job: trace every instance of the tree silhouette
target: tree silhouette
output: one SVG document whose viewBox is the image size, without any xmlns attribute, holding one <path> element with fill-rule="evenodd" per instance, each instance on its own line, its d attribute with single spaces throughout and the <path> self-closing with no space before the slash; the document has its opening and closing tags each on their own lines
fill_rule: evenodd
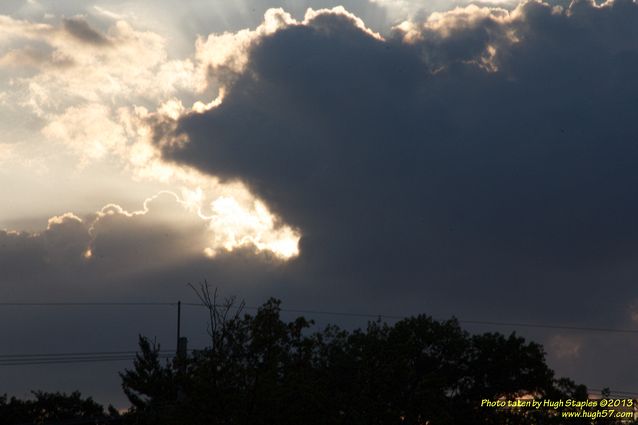
<svg viewBox="0 0 638 425">
<path fill-rule="evenodd" d="M 334 325 L 312 333 L 313 322 L 300 317 L 290 323 L 280 320 L 281 301 L 269 299 L 254 315 L 236 313 L 233 299 L 217 306 L 215 293 L 202 300 L 211 311 L 211 347 L 162 365 L 158 359 L 158 346 L 141 337 L 139 354 L 133 369 L 122 374 L 123 388 L 134 406 L 129 416 L 130 423 L 149 424 L 248 424 L 307 425 L 346 424 L 350 425 L 495 424 L 561 424 L 564 420 L 546 409 L 531 411 L 523 409 L 488 409 L 481 406 L 481 399 L 511 399 L 527 395 L 557 399 L 587 399 L 587 390 L 568 379 L 555 379 L 553 371 L 547 366 L 542 346 L 513 334 L 506 336 L 496 333 L 472 335 L 461 329 L 457 320 L 437 321 L 425 315 L 408 318 L 391 325 L 378 321 L 370 322 L 365 330 L 346 331 Z M 571 425 L 590 424 L 591 419 L 569 419 Z M 200 290 L 209 295 L 204 285 Z"/>
<path fill-rule="evenodd" d="M 107 413 L 104 408 L 90 397 L 84 399 L 78 391 L 68 394 L 57 392 L 53 393 L 38 391 L 32 392 L 34 399 L 28 400 L 21 400 L 14 397 L 0 396 L 0 424 L 10 425 L 19 424 L 52 424 L 73 422 L 79 424 L 90 423 L 96 425 L 106 424 L 114 422 L 119 416 L 118 412 L 110 405 Z"/>
</svg>

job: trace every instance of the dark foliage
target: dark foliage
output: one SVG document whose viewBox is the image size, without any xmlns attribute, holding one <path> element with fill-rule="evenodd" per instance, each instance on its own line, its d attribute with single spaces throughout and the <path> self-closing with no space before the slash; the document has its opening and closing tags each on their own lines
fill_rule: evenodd
<svg viewBox="0 0 638 425">
<path fill-rule="evenodd" d="M 84 399 L 78 391 L 68 394 L 58 392 L 54 393 L 35 391 L 31 400 L 21 400 L 14 397 L 0 396 L 0 424 L 6 425 L 29 424 L 87 424 L 102 425 L 115 423 L 120 415 L 110 405 L 106 413 L 104 408 L 90 397 Z"/>
<path fill-rule="evenodd" d="M 498 410 L 481 406 L 481 399 L 513 398 L 525 395 L 555 399 L 587 399 L 587 389 L 567 379 L 555 379 L 553 371 L 546 365 L 542 346 L 514 335 L 491 334 L 471 335 L 461 329 L 455 319 L 440 323 L 425 315 L 409 318 L 390 325 L 379 321 L 371 322 L 365 330 L 346 331 L 332 325 L 314 334 L 310 329 L 312 322 L 301 317 L 287 324 L 280 319 L 280 301 L 272 299 L 263 305 L 254 316 L 232 314 L 232 300 L 222 305 L 202 287 L 202 292 L 210 296 L 202 298 L 211 310 L 211 348 L 194 352 L 187 357 L 161 365 L 157 356 L 159 347 L 140 336 L 141 351 L 133 369 L 122 373 L 123 387 L 134 406 L 128 417 L 131 424 L 231 424 L 272 425 L 381 424 L 385 425 L 448 424 L 561 424 L 563 420 L 544 409 L 535 411 L 523 409 Z M 571 425 L 590 424 L 592 420 L 568 419 Z"/>
</svg>

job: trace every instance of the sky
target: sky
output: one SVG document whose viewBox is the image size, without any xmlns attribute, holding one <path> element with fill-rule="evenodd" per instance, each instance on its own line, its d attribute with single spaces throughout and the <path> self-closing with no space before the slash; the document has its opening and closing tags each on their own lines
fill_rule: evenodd
<svg viewBox="0 0 638 425">
<path fill-rule="evenodd" d="M 191 1 L 6 1 L 0 3 L 0 301 L 5 302 L 156 302 L 197 301 L 188 283 L 210 282 L 224 296 L 235 296 L 256 307 L 272 296 L 283 300 L 283 308 L 396 315 L 427 313 L 437 318 L 638 330 L 638 197 L 638 4 L 630 0 L 564 2 L 367 0 Z M 174 348 L 176 308 L 169 306 L 4 306 L 0 306 L 0 354 L 135 350 L 138 333 L 152 337 L 167 349 Z M 638 392 L 637 340 L 633 334 L 550 329 L 466 325 L 471 332 L 516 332 L 544 344 L 549 364 L 558 374 L 596 388 Z M 23 397 L 32 389 L 80 391 L 101 401 L 126 406 L 117 375 L 128 363 L 0 366 L 0 392 Z M 205 317 L 195 308 L 185 308 L 182 322 L 193 349 L 206 344 Z M 316 322 L 365 327 L 365 319 L 322 316 Z"/>
</svg>

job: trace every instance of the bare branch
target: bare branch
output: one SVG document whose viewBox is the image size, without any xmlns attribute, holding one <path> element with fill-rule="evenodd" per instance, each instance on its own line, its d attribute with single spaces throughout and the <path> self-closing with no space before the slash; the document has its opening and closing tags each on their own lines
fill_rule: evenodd
<svg viewBox="0 0 638 425">
<path fill-rule="evenodd" d="M 205 279 L 198 287 L 188 283 L 195 293 L 203 306 L 207 308 L 209 316 L 209 322 L 207 326 L 207 331 L 211 339 L 211 348 L 214 350 L 220 350 L 228 334 L 228 324 L 232 321 L 238 320 L 245 306 L 244 300 L 235 308 L 235 312 L 231 317 L 231 313 L 236 303 L 236 297 L 232 297 L 226 298 L 222 304 L 218 304 L 218 290 L 216 287 L 212 292 L 208 283 Z"/>
</svg>

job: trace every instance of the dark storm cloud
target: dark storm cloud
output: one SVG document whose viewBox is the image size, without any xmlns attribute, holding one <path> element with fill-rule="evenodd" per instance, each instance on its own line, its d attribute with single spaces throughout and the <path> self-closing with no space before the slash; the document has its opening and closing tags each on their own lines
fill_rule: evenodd
<svg viewBox="0 0 638 425">
<path fill-rule="evenodd" d="M 0 231 L 0 281 L 5 295 L 28 297 L 30 289 L 21 288 L 24 284 L 37 286 L 45 278 L 50 282 L 50 288 L 61 290 L 60 294 L 65 295 L 69 289 L 84 285 L 86 280 L 93 282 L 93 290 L 99 291 L 103 284 L 142 272 L 150 273 L 188 261 L 194 257 L 201 257 L 208 235 L 205 222 L 186 212 L 173 196 L 164 194 L 148 202 L 149 209 L 144 213 L 129 213 L 114 205 L 108 206 L 98 213 L 82 219 L 70 213 L 51 218 L 46 229 L 38 233 Z M 180 218 L 178 225 L 171 222 L 176 217 Z"/>
<path fill-rule="evenodd" d="M 77 39 L 87 43 L 99 46 L 104 46 L 110 44 L 109 40 L 102 34 L 90 26 L 84 19 L 76 18 L 69 19 L 64 19 L 63 24 L 65 31 Z"/>
<path fill-rule="evenodd" d="M 638 294 L 626 273 L 613 273 L 635 258 L 638 246 L 637 199 L 638 126 L 634 118 L 638 88 L 638 5 L 626 0 L 599 6 L 581 1 L 562 11 L 543 3 L 527 2 L 512 12 L 471 7 L 430 18 L 427 24 L 382 41 L 357 28 L 346 15 L 323 13 L 304 25 L 294 25 L 263 38 L 250 52 L 247 69 L 233 82 L 221 106 L 202 114 L 190 114 L 179 121 L 177 133 L 191 140 L 186 145 L 165 144 L 164 156 L 226 179 L 241 179 L 288 223 L 302 229 L 301 257 L 290 265 L 290 280 L 321 282 L 325 290 L 334 282 L 342 290 L 388 299 L 416 308 L 419 299 L 454 313 L 471 312 L 563 319 L 576 315 L 586 320 L 597 320 L 591 313 L 600 301 L 619 305 Z M 623 321 L 627 316 L 624 308 L 617 308 L 605 319 Z"/>
<path fill-rule="evenodd" d="M 0 279 L 3 291 L 15 291 L 19 282 L 41 277 L 61 266 L 65 268 L 71 268 L 78 263 L 89 242 L 90 237 L 85 226 L 80 219 L 70 214 L 65 214 L 50 220 L 46 230 L 40 233 L 0 231 L 0 269 L 2 273 Z"/>
<path fill-rule="evenodd" d="M 0 231 L 0 249 L 2 253 L 0 257 L 0 267 L 3 272 L 3 281 L 6 281 L 23 273 L 27 273 L 44 266 L 44 247 L 41 241 L 26 233 L 9 233 L 5 231 Z M 32 263 L 36 259 L 37 264 Z"/>
</svg>

